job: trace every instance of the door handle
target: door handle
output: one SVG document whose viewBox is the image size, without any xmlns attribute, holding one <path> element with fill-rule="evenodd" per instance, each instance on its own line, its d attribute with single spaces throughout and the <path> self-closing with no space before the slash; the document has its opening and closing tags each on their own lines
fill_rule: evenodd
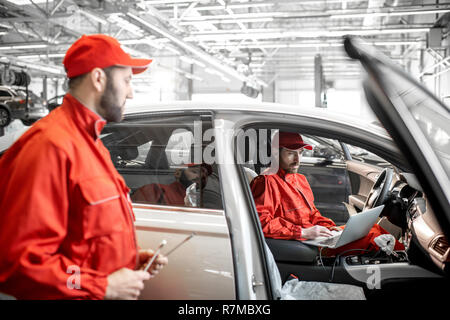
<svg viewBox="0 0 450 320">
<path fill-rule="evenodd" d="M 252 285 L 254 293 L 256 292 L 256 287 L 259 286 L 263 286 L 264 284 L 264 282 L 258 281 L 257 281 L 255 276 L 253 273 L 252 278 Z"/>
</svg>

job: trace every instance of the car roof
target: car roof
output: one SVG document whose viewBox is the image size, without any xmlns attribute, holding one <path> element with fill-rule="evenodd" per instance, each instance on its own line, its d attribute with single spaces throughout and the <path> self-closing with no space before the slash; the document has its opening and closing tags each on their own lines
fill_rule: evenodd
<svg viewBox="0 0 450 320">
<path fill-rule="evenodd" d="M 143 103 L 144 102 L 134 103 L 130 100 L 127 104 L 125 110 L 125 115 L 130 115 L 140 113 L 167 112 L 182 111 L 210 111 L 217 112 L 224 111 L 241 112 L 246 114 L 254 112 L 263 113 L 270 113 L 309 117 L 340 123 L 357 128 L 363 129 L 377 135 L 391 140 L 390 136 L 382 126 L 372 119 L 366 120 L 358 117 L 340 113 L 324 108 L 317 108 L 309 106 L 305 106 L 284 104 L 263 102 L 247 102 L 243 103 L 229 102 L 225 102 L 219 103 L 215 102 L 193 101 L 179 101 L 165 102 Z"/>
</svg>

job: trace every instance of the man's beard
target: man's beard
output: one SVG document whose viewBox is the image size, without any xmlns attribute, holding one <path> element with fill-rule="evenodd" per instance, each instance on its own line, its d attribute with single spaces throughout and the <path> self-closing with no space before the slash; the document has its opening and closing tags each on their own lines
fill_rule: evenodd
<svg viewBox="0 0 450 320">
<path fill-rule="evenodd" d="M 299 165 L 297 164 L 294 165 L 296 166 L 292 165 L 293 166 L 289 165 L 285 170 L 285 172 L 288 173 L 297 173 L 299 168 Z"/>
<path fill-rule="evenodd" d="M 100 104 L 101 116 L 108 122 L 120 122 L 122 119 L 122 106 L 119 105 L 119 100 L 116 95 L 116 91 L 114 87 L 113 82 L 110 76 L 107 76 L 106 87 L 104 92 L 100 100 Z"/>
</svg>

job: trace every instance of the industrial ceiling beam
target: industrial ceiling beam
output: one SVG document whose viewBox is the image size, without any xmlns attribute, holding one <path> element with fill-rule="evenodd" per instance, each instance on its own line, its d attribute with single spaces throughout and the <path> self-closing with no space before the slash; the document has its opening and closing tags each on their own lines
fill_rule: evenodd
<svg viewBox="0 0 450 320">
<path fill-rule="evenodd" d="M 351 9 L 329 10 L 303 11 L 292 11 L 248 13 L 235 14 L 231 21 L 228 15 L 208 15 L 184 17 L 184 19 L 180 21 L 179 25 L 193 24 L 205 22 L 216 23 L 235 23 L 238 21 L 244 22 L 259 21 L 266 21 L 268 22 L 283 19 L 338 19 L 357 18 L 391 16 L 400 16 L 419 15 L 443 13 L 450 12 L 450 4 L 438 4 L 440 5 L 426 6 L 391 7 L 368 9 Z"/>
<path fill-rule="evenodd" d="M 246 82 L 247 78 L 246 76 L 223 62 L 200 49 L 182 40 L 181 38 L 167 30 L 141 17 L 136 13 L 128 12 L 126 15 L 135 22 L 139 24 L 150 32 L 155 32 L 169 39 L 178 46 L 183 49 L 192 54 L 206 63 L 212 66 L 230 76 L 242 82 Z M 261 85 L 266 86 L 265 82 L 258 80 Z"/>
<path fill-rule="evenodd" d="M 330 28 L 324 28 L 321 30 L 307 30 L 272 32 L 253 32 L 246 34 L 238 33 L 230 31 L 228 34 L 220 34 L 220 35 L 212 33 L 210 34 L 189 36 L 182 39 L 190 42 L 201 41 L 216 41 L 220 38 L 220 41 L 227 40 L 260 39 L 272 39 L 295 38 L 315 38 L 319 37 L 324 38 L 330 38 L 341 37 L 347 35 L 367 36 L 372 35 L 401 34 L 418 33 L 428 33 L 431 27 L 403 27 L 401 28 L 374 28 L 356 29 L 354 28 L 345 30 L 345 29 L 334 30 Z"/>
</svg>

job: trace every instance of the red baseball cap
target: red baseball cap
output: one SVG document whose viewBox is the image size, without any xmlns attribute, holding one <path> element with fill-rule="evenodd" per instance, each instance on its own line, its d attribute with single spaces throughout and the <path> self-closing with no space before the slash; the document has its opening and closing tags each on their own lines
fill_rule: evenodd
<svg viewBox="0 0 450 320">
<path fill-rule="evenodd" d="M 283 132 L 279 131 L 281 132 L 275 134 L 274 139 L 275 140 L 278 134 L 279 143 L 279 147 L 284 147 L 292 150 L 296 150 L 302 148 L 302 147 L 309 150 L 312 150 L 313 148 L 311 145 L 304 143 L 302 136 L 298 133 L 288 132 Z"/>
<path fill-rule="evenodd" d="M 121 48 L 119 43 L 115 38 L 102 34 L 95 34 L 91 35 L 84 35 L 79 39 L 73 43 L 71 47 L 67 51 L 63 62 L 69 79 L 89 72 L 96 67 L 103 69 L 112 66 L 121 66 L 132 67 L 133 74 L 137 74 L 146 70 L 148 66 L 152 61 L 151 59 L 134 59 Z"/>
</svg>

